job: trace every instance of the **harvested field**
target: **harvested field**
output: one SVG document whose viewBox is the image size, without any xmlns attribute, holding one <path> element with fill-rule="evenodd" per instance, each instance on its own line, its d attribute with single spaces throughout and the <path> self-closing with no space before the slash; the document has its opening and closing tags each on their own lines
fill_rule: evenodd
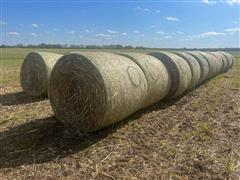
<svg viewBox="0 0 240 180">
<path fill-rule="evenodd" d="M 0 109 L 0 179 L 12 179 L 16 178 L 23 179 L 146 179 L 168 178 L 179 179 L 238 179 L 240 175 L 240 69 L 240 56 L 235 54 L 236 60 L 233 69 L 226 73 L 215 77 L 183 97 L 167 103 L 160 103 L 138 112 L 121 122 L 97 132 L 82 136 L 76 134 L 65 127 L 54 118 L 48 99 L 29 97 L 23 93 L 19 81 L 19 73 L 22 57 L 29 49 L 20 50 L 4 49 L 1 62 Z M 69 50 L 52 50 L 52 52 L 61 53 Z"/>
</svg>

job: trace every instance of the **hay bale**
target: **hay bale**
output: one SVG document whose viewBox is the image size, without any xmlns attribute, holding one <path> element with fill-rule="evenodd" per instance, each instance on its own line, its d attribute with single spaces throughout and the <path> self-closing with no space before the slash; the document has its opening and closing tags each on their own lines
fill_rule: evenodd
<svg viewBox="0 0 240 180">
<path fill-rule="evenodd" d="M 209 70 L 208 79 L 212 78 L 213 77 L 218 74 L 218 68 L 219 68 L 216 58 L 212 55 L 206 52 L 199 51 L 200 54 L 208 61 L 210 69 Z"/>
<path fill-rule="evenodd" d="M 219 62 L 220 60 L 221 66 L 220 73 L 221 73 L 225 72 L 228 64 L 228 62 L 225 56 L 217 52 L 210 52 L 211 54 L 215 56 L 218 60 Z"/>
<path fill-rule="evenodd" d="M 145 104 L 144 102 L 145 106 L 146 107 L 160 101 L 162 99 L 167 95 L 170 89 L 171 81 L 169 74 L 163 63 L 156 58 L 152 56 L 146 54 L 134 53 L 120 53 L 118 54 L 126 57 L 134 61 L 142 70 L 147 80 L 148 88 L 148 94 L 146 97 Z"/>
<path fill-rule="evenodd" d="M 210 67 L 209 68 L 209 64 L 208 62 L 199 52 L 195 51 L 187 51 L 189 52 L 185 52 L 193 56 L 198 62 L 200 66 L 201 72 L 199 83 L 199 84 L 205 81 L 206 80 L 207 80 Z"/>
<path fill-rule="evenodd" d="M 190 84 L 188 88 L 188 90 L 191 90 L 195 88 L 198 84 L 200 79 L 201 73 L 201 69 L 199 64 L 197 60 L 191 55 L 184 52 L 174 52 L 174 54 L 176 54 L 184 59 L 188 64 L 191 70 L 192 75 L 192 79 Z"/>
<path fill-rule="evenodd" d="M 231 54 L 224 52 L 220 51 L 218 52 L 222 54 L 227 58 L 228 62 L 228 66 L 227 71 L 228 69 L 229 71 L 230 67 L 231 69 L 234 63 L 234 58 Z"/>
<path fill-rule="evenodd" d="M 126 57 L 110 53 L 102 52 L 76 52 L 63 56 L 54 66 L 50 80 L 49 89 L 49 98 L 54 112 L 57 118 L 62 121 L 66 125 L 76 129 L 80 132 L 91 132 L 107 126 L 123 119 L 140 109 L 144 107 L 145 100 L 148 93 L 147 80 L 141 68 L 133 61 Z"/>
<path fill-rule="evenodd" d="M 164 64 L 168 71 L 172 80 L 171 88 L 166 98 L 173 98 L 177 97 L 181 95 L 188 89 L 191 82 L 192 77 L 191 70 L 188 64 L 184 59 L 179 56 L 169 52 L 165 52 L 161 51 L 163 52 L 156 52 L 148 53 L 151 55 L 157 58 Z"/>
<path fill-rule="evenodd" d="M 20 80 L 23 91 L 27 94 L 31 96 L 45 96 L 45 98 L 48 94 L 48 83 L 53 66 L 62 55 L 53 53 L 43 52 L 30 52 L 24 59 L 20 72 Z"/>
</svg>

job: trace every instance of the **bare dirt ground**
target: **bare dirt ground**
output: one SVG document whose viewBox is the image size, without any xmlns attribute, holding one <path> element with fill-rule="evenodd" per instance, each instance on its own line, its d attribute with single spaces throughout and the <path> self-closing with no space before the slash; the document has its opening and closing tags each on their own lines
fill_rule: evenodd
<svg viewBox="0 0 240 180">
<path fill-rule="evenodd" d="M 218 76 L 179 99 L 166 103 L 160 103 L 136 113 L 120 123 L 91 134 L 80 136 L 65 127 L 54 118 L 48 99 L 32 98 L 25 95 L 17 81 L 1 85 L 0 98 L 0 179 L 185 179 L 240 179 L 240 67 L 238 62 L 230 72 Z"/>
</svg>

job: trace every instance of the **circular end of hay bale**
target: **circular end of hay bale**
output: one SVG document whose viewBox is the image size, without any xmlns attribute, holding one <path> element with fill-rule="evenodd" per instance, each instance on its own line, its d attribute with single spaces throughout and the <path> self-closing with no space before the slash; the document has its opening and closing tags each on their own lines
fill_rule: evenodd
<svg viewBox="0 0 240 180">
<path fill-rule="evenodd" d="M 218 74 L 218 66 L 216 62 L 216 60 L 214 56 L 206 52 L 199 51 L 200 54 L 208 61 L 209 67 L 208 79 L 212 78 L 213 77 L 217 74 Z"/>
<path fill-rule="evenodd" d="M 57 62 L 52 71 L 49 87 L 49 98 L 54 112 L 56 116 L 59 120 L 63 121 L 63 123 L 83 132 L 87 132 L 92 131 L 93 128 L 98 127 L 103 117 L 106 107 L 107 96 L 105 87 L 104 82 L 100 73 L 94 64 L 85 57 L 81 55 L 71 54 L 63 57 Z"/>
<path fill-rule="evenodd" d="M 200 66 L 201 72 L 200 81 L 199 79 L 199 84 L 205 81 L 206 80 L 207 80 L 209 72 L 209 68 L 210 69 L 208 61 L 198 52 L 196 51 L 187 51 L 189 52 L 185 52 L 193 56 L 198 62 Z"/>
<path fill-rule="evenodd" d="M 21 67 L 20 74 L 20 80 L 23 91 L 27 94 L 31 96 L 38 96 L 47 95 L 47 80 L 48 72 L 47 67 L 44 60 L 41 55 L 37 52 L 31 52 L 25 57 L 23 63 Z"/>
<path fill-rule="evenodd" d="M 192 77 L 191 70 L 187 62 L 182 58 L 181 57 L 169 52 L 153 52 L 148 54 L 151 55 L 155 57 L 161 61 L 165 66 L 168 71 L 172 82 L 170 90 L 168 94 L 165 99 L 174 98 L 175 98 L 183 94 L 188 88 L 190 84 Z"/>
<path fill-rule="evenodd" d="M 201 73 L 201 69 L 199 64 L 197 60 L 191 55 L 184 52 L 175 52 L 173 53 L 183 58 L 188 64 L 191 70 L 192 75 L 192 79 L 190 84 L 188 88 L 188 90 L 192 90 L 192 89 L 196 88 L 196 87 L 198 84 L 200 79 Z"/>
<path fill-rule="evenodd" d="M 225 72 L 227 65 L 227 60 L 224 55 L 221 54 L 217 52 L 211 52 L 211 54 L 215 56 L 217 58 L 217 62 L 220 63 L 220 73 L 221 73 Z"/>
</svg>

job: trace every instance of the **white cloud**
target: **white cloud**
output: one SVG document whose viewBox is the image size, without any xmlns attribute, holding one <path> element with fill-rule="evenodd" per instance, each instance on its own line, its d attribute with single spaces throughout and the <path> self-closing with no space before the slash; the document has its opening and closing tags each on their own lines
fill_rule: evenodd
<svg viewBox="0 0 240 180">
<path fill-rule="evenodd" d="M 57 31 L 59 31 L 59 29 L 55 28 L 52 30 L 56 32 Z"/>
<path fill-rule="evenodd" d="M 136 9 L 140 11 L 146 12 L 150 12 L 151 10 L 148 8 L 143 8 L 139 6 L 136 8 Z"/>
<path fill-rule="evenodd" d="M 93 32 L 94 31 L 88 30 L 90 29 L 85 29 L 85 33 L 89 34 Z"/>
<path fill-rule="evenodd" d="M 240 32 L 240 28 L 228 28 L 230 29 L 225 29 L 226 32 Z"/>
<path fill-rule="evenodd" d="M 184 34 L 184 32 L 180 31 L 175 32 L 178 34 Z"/>
<path fill-rule="evenodd" d="M 77 32 L 75 30 L 71 30 L 67 33 L 71 34 L 75 34 Z"/>
<path fill-rule="evenodd" d="M 113 30 L 107 30 L 108 33 L 112 34 L 116 34 L 119 33 Z"/>
<path fill-rule="evenodd" d="M 8 24 L 4 21 L 0 21 L 0 25 L 5 25 Z"/>
<path fill-rule="evenodd" d="M 32 25 L 33 27 L 38 28 L 40 26 L 37 24 L 33 23 Z"/>
<path fill-rule="evenodd" d="M 83 38 L 83 36 L 82 35 L 78 35 L 78 38 Z"/>
<path fill-rule="evenodd" d="M 18 36 L 20 34 L 17 32 L 9 32 L 6 34 L 13 36 Z"/>
<path fill-rule="evenodd" d="M 35 33 L 30 33 L 28 34 L 35 37 L 39 36 Z"/>
<path fill-rule="evenodd" d="M 227 3 L 230 5 L 236 4 L 240 4 L 240 0 L 227 0 Z"/>
<path fill-rule="evenodd" d="M 173 37 L 171 36 L 165 36 L 162 38 L 167 39 L 171 39 Z"/>
<path fill-rule="evenodd" d="M 196 37 L 201 37 L 214 36 L 221 36 L 226 34 L 224 33 L 211 31 L 209 32 L 205 32 L 201 34 L 197 35 L 194 36 Z"/>
<path fill-rule="evenodd" d="M 134 30 L 133 33 L 137 34 L 141 33 L 137 30 Z"/>
<path fill-rule="evenodd" d="M 178 18 L 174 17 L 166 17 L 167 20 L 172 21 L 179 21 Z"/>
<path fill-rule="evenodd" d="M 143 11 L 146 12 L 150 12 L 150 9 L 146 8 L 144 8 Z"/>
<path fill-rule="evenodd" d="M 202 2 L 209 5 L 213 5 L 216 4 L 216 1 L 203 0 Z"/>
<path fill-rule="evenodd" d="M 124 32 L 120 34 L 122 34 L 124 36 L 128 34 Z"/>
<path fill-rule="evenodd" d="M 162 31 L 159 31 L 154 33 L 158 34 L 162 34 L 161 35 L 166 33 Z"/>
<path fill-rule="evenodd" d="M 112 36 L 108 34 L 99 33 L 95 35 L 97 36 L 95 37 L 103 37 L 108 38 Z"/>
<path fill-rule="evenodd" d="M 159 14 L 160 12 L 160 10 L 156 10 L 156 13 Z"/>
</svg>

